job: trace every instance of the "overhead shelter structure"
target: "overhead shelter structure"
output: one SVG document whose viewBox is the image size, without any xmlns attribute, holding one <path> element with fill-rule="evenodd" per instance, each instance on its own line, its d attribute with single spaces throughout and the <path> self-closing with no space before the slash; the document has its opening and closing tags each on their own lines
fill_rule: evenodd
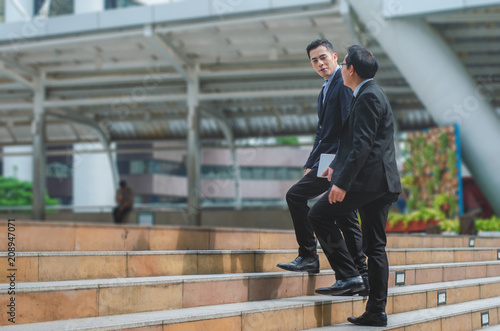
<svg viewBox="0 0 500 331">
<path fill-rule="evenodd" d="M 109 149 L 112 142 L 171 140 L 188 140 L 188 219 L 191 224 L 200 224 L 200 141 L 225 140 L 234 148 L 234 140 L 244 138 L 314 134 L 317 121 L 316 102 L 321 80 L 310 66 L 305 50 L 307 44 L 316 38 L 328 38 L 342 59 L 347 46 L 359 42 L 367 45 L 379 58 L 380 68 L 376 78 L 391 100 L 399 130 L 417 129 L 447 122 L 436 113 L 423 95 L 425 88 L 414 84 L 439 65 L 421 49 L 421 63 L 403 63 L 408 48 L 389 47 L 380 32 L 394 21 L 415 21 L 433 34 L 454 58 L 455 70 L 460 70 L 485 98 L 490 114 L 489 130 L 499 129 L 498 116 L 493 109 L 500 106 L 499 84 L 500 76 L 499 44 L 500 34 L 500 3 L 483 0 L 481 5 L 458 8 L 436 9 L 423 13 L 399 14 L 389 20 L 385 10 L 391 1 L 378 1 L 368 12 L 362 8 L 368 1 L 290 0 L 237 1 L 219 0 L 193 0 L 48 18 L 38 17 L 26 21 L 0 24 L 0 144 L 5 145 L 34 145 L 34 218 L 43 220 L 45 181 L 44 183 L 45 146 L 100 141 Z M 492 196 L 488 183 L 481 181 L 481 185 L 496 212 L 500 213 L 500 195 Z M 477 167 L 473 165 L 471 169 L 475 177 L 485 169 L 485 176 L 493 176 L 491 167 Z M 498 147 L 493 146 L 488 162 L 498 162 Z M 422 68 L 410 73 L 403 66 Z M 464 148 L 475 149 L 474 140 Z M 465 158 L 468 165 L 475 161 Z"/>
</svg>

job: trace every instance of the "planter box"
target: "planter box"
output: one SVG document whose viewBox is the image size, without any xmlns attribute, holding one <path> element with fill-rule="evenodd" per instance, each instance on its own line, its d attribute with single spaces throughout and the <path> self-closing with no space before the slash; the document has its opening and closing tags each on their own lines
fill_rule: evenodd
<svg viewBox="0 0 500 331">
<path fill-rule="evenodd" d="M 480 231 L 476 234 L 479 236 L 490 237 L 500 237 L 500 232 L 496 231 L 495 232 L 489 231 Z"/>
<path fill-rule="evenodd" d="M 393 226 L 390 225 L 387 221 L 385 231 L 388 232 L 395 232 L 397 233 L 406 232 L 406 230 L 405 226 L 402 222 L 398 223 Z"/>
<path fill-rule="evenodd" d="M 388 222 L 386 225 L 386 232 L 401 232 L 405 233 L 416 232 L 425 232 L 428 225 L 434 225 L 438 223 L 438 221 L 436 220 L 430 219 L 432 220 L 426 221 L 418 220 L 410 222 L 406 228 L 402 222 L 398 223 L 393 226 L 391 226 Z"/>
</svg>

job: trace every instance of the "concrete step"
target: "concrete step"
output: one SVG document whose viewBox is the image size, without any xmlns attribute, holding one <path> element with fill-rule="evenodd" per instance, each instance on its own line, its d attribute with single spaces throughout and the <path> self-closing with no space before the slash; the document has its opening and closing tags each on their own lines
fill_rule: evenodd
<svg viewBox="0 0 500 331">
<path fill-rule="evenodd" d="M 490 298 L 490 299 L 471 301 L 453 305 L 436 307 L 395 314 L 388 316 L 388 323 L 387 327 L 362 327 L 353 325 L 348 322 L 336 325 L 306 329 L 310 331 L 352 331 L 361 330 L 365 331 L 386 330 L 442 330 L 459 331 L 480 330 L 486 328 L 488 331 L 493 330 L 500 330 L 500 297 Z M 482 325 L 487 319 L 490 326 Z M 488 317 L 482 317 L 487 312 Z"/>
<path fill-rule="evenodd" d="M 309 276 L 305 273 L 278 272 L 280 273 L 257 273 L 222 275 L 199 275 L 88 280 L 26 283 L 16 283 L 16 299 L 21 304 L 18 313 L 19 320 L 28 323 L 40 321 L 120 314 L 138 312 L 212 305 L 217 304 L 285 298 L 306 295 L 314 295 L 314 290 L 319 287 L 330 286 L 334 281 L 333 272 L 323 272 L 317 276 Z M 400 286 L 390 289 L 391 296 L 388 306 L 388 312 L 398 312 L 422 308 L 437 303 L 437 290 L 447 290 L 447 303 L 455 303 L 465 299 L 472 300 L 500 295 L 500 276 L 407 286 Z M 10 297 L 7 293 L 9 285 L 0 285 L 0 294 L 7 302 Z"/>
<path fill-rule="evenodd" d="M 360 297 L 335 297 L 315 295 L 289 298 L 185 308 L 147 312 L 94 317 L 89 317 L 25 324 L 8 325 L 9 330 L 34 330 L 38 331 L 51 330 L 128 330 L 132 329 L 153 330 L 299 330 L 316 328 L 345 322 L 347 317 L 360 315 L 364 310 L 365 299 Z M 389 325 L 387 329 L 401 329 L 411 326 L 415 326 L 422 330 L 428 330 L 444 324 L 443 330 L 469 330 L 480 327 L 480 313 L 488 311 L 491 325 L 498 324 L 500 297 L 487 289 L 478 291 L 482 294 L 491 294 L 491 297 L 477 299 L 460 295 L 460 288 L 467 289 L 471 284 L 467 285 L 463 282 L 451 282 L 429 286 L 429 290 L 417 289 L 422 285 L 410 286 L 398 289 L 397 294 L 390 290 L 390 302 L 406 296 L 404 303 L 389 303 Z M 422 305 L 413 304 L 415 295 L 437 298 L 437 289 L 446 289 L 447 291 L 457 291 L 455 297 L 460 303 L 437 306 L 437 300 L 415 300 Z M 396 307 L 403 307 L 407 305 L 413 305 L 413 311 L 401 312 L 395 311 Z M 347 327 L 352 330 L 353 326 L 345 325 L 334 326 L 340 330 Z M 493 283 L 493 279 L 487 279 L 488 285 Z M 447 297 L 451 300 L 452 294 L 449 292 Z"/>
<path fill-rule="evenodd" d="M 159 225 L 152 226 L 101 224 L 70 222 L 49 222 L 15 221 L 16 251 L 124 251 L 141 250 L 187 250 L 230 249 L 234 250 L 247 249 L 296 249 L 297 245 L 294 232 L 290 230 L 274 230 L 210 227 L 165 226 Z M 474 238 L 474 247 L 500 247 L 500 237 L 480 237 L 458 236 L 388 234 L 388 248 L 456 247 L 469 247 L 470 239 Z M 3 220 L 0 224 L 0 237 L 7 238 L 7 221 Z M 6 251 L 6 247 L 0 247 L 1 251 Z"/>
<path fill-rule="evenodd" d="M 497 325 L 491 325 L 487 327 L 487 330 L 490 331 L 500 331 L 500 324 L 496 324 Z M 475 329 L 476 331 L 481 330 L 483 330 L 483 328 L 478 328 L 480 329 Z M 500 321 L 498 322 L 500 323 Z"/>
<path fill-rule="evenodd" d="M 264 249 L 297 248 L 294 232 L 287 230 L 275 230 L 205 227 L 155 226 L 103 224 L 95 224 L 72 222 L 49 222 L 15 221 L 16 251 L 120 251 L 155 250 L 187 250 L 230 249 Z M 6 238 L 8 229 L 6 221 L 0 221 L 0 235 Z M 0 248 L 6 251 L 6 246 Z"/>
<path fill-rule="evenodd" d="M 162 276 L 197 274 L 215 274 L 282 271 L 276 267 L 276 263 L 291 261 L 297 256 L 297 250 L 223 250 L 147 251 L 81 252 L 77 251 L 65 252 L 16 252 L 16 278 L 18 282 L 27 282 L 125 277 L 139 277 Z M 498 249 L 485 247 L 487 248 L 429 248 L 387 249 L 389 265 L 403 265 L 484 261 L 498 260 Z M 330 269 L 329 263 L 324 255 L 320 250 L 320 264 L 322 269 Z M 0 253 L 0 264 L 7 265 L 8 253 Z M 8 279 L 0 278 L 0 283 L 5 283 Z"/>
</svg>

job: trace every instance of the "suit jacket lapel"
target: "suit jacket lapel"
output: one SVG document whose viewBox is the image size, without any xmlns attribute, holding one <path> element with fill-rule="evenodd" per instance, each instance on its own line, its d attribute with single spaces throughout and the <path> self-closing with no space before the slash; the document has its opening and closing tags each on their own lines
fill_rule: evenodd
<svg viewBox="0 0 500 331">
<path fill-rule="evenodd" d="M 340 68 L 335 74 L 332 81 L 329 86 L 328 91 L 323 92 L 326 93 L 325 102 L 322 108 L 324 109 L 326 105 L 326 102 L 330 96 L 332 94 L 335 87 L 338 82 L 338 78 L 340 77 L 341 73 Z"/>
<path fill-rule="evenodd" d="M 326 97 L 324 99 L 325 101 L 322 105 L 321 100 L 321 92 L 319 97 L 318 98 L 318 111 L 319 123 L 321 123 L 322 124 L 325 113 L 327 101 L 331 94 L 332 94 L 335 87 L 338 83 L 338 79 L 341 75 L 340 68 L 336 73 L 328 89 L 328 91 L 323 91 L 323 93 L 326 93 Z"/>
<path fill-rule="evenodd" d="M 322 99 L 324 91 L 323 92 L 324 88 L 325 87 L 322 87 L 322 91 L 320 93 L 318 97 L 318 108 L 317 106 L 318 112 L 318 117 L 321 118 L 322 116 L 322 112 L 323 108 L 322 103 Z"/>
</svg>

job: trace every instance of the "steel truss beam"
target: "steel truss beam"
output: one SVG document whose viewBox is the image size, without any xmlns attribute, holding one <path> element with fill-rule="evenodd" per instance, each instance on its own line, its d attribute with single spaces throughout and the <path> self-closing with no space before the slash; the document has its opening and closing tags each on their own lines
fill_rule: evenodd
<svg viewBox="0 0 500 331">
<path fill-rule="evenodd" d="M 4 73 L 5 75 L 28 88 L 33 90 L 35 87 L 33 82 L 28 79 L 27 79 L 17 72 L 13 70 L 6 67 L 4 63 L 0 61 L 0 71 Z"/>
</svg>

